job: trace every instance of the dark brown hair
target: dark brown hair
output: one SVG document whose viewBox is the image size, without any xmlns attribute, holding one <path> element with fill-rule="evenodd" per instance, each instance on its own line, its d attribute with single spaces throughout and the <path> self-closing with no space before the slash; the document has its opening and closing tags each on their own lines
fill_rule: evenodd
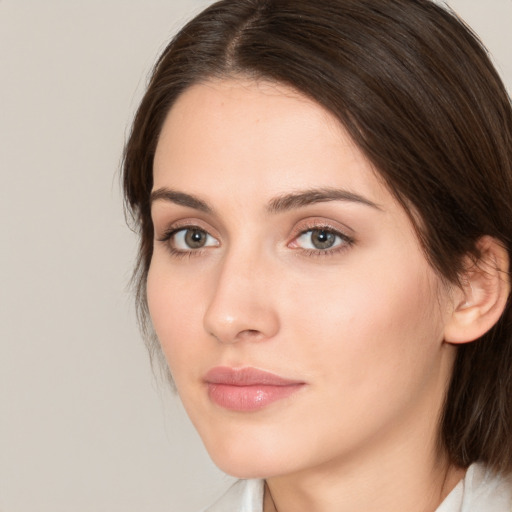
<svg viewBox="0 0 512 512">
<path fill-rule="evenodd" d="M 134 122 L 124 155 L 124 188 L 127 203 L 140 230 L 140 249 L 136 277 L 138 306 L 142 319 L 147 321 L 145 286 L 153 248 L 153 228 L 150 215 L 153 155 L 165 117 L 180 94 L 193 84 L 213 78 L 239 75 L 285 83 L 315 100 L 338 118 L 411 217 L 429 262 L 445 280 L 457 283 L 467 254 L 478 260 L 477 242 L 484 234 L 497 238 L 511 255 L 512 245 L 512 114 L 510 99 L 483 46 L 467 26 L 453 14 L 427 0 L 223 0 L 212 5 L 183 28 L 160 56 Z M 441 440 L 453 462 L 463 467 L 479 460 L 499 470 L 512 470 L 512 310 L 510 300 L 499 322 L 479 340 L 459 347 L 442 419 Z"/>
</svg>

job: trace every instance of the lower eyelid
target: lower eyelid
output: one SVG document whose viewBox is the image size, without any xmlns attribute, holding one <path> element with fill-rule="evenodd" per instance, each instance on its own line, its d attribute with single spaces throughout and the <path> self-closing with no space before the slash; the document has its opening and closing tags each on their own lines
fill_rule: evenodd
<svg viewBox="0 0 512 512">
<path fill-rule="evenodd" d="M 314 256 L 314 255 L 325 256 L 332 255 L 345 250 L 354 244 L 354 238 L 348 235 L 343 232 L 328 225 L 316 225 L 312 226 L 304 226 L 287 245 L 287 246 L 300 251 L 302 254 Z M 206 250 L 220 246 L 221 244 L 217 237 L 213 235 L 203 227 L 193 224 L 186 224 L 173 227 L 156 236 L 156 240 L 164 244 L 173 256 L 182 256 L 186 255 L 193 256 L 197 256 L 201 254 Z M 340 240 L 335 240 L 335 245 L 324 249 L 312 247 L 302 247 L 296 243 L 301 236 L 313 231 L 325 231 L 332 234 Z M 173 239 L 179 232 L 194 229 L 204 232 L 207 236 L 207 240 L 204 246 L 197 248 L 177 248 L 175 243 L 173 243 Z"/>
<path fill-rule="evenodd" d="M 329 226 L 318 225 L 316 226 L 308 227 L 302 230 L 293 238 L 292 242 L 296 242 L 299 238 L 311 232 L 318 231 L 324 231 L 333 235 L 340 239 L 341 243 L 337 245 L 350 244 L 354 242 L 353 238 L 340 231 Z M 328 250 L 327 248 L 324 252 Z"/>
<path fill-rule="evenodd" d="M 196 256 L 200 256 L 205 251 L 220 246 L 220 243 L 218 239 L 203 228 L 195 225 L 190 225 L 188 226 L 180 226 L 170 229 L 160 237 L 157 240 L 163 244 L 173 257 Z M 207 238 L 204 245 L 196 248 L 190 247 L 187 246 L 183 239 L 187 230 L 195 230 L 203 232 Z M 181 240 L 177 242 L 176 237 L 179 236 Z"/>
</svg>

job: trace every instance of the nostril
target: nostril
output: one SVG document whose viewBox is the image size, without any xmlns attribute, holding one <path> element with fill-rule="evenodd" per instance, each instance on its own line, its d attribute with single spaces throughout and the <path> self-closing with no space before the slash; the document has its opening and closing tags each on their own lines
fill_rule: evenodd
<svg viewBox="0 0 512 512">
<path fill-rule="evenodd" d="M 259 340 L 259 339 L 264 337 L 263 333 L 259 330 L 255 329 L 245 329 L 240 331 L 239 331 L 235 336 L 232 341 L 237 342 L 243 341 L 244 340 L 249 341 L 254 341 Z"/>
<path fill-rule="evenodd" d="M 203 324 L 205 331 L 221 343 L 232 343 L 242 341 L 258 341 L 273 338 L 279 329 L 279 322 L 276 309 L 270 300 L 266 297 L 262 297 L 263 293 L 257 293 L 253 289 L 250 293 L 242 292 L 237 286 L 235 295 L 231 286 L 234 281 L 225 280 L 223 286 L 218 288 L 214 297 L 204 313 Z"/>
<path fill-rule="evenodd" d="M 257 341 L 265 337 L 263 333 L 259 330 L 255 329 L 244 329 L 235 334 L 233 338 L 227 339 L 221 339 L 217 336 L 215 336 L 217 340 L 227 343 L 240 342 L 244 340 L 249 341 Z"/>
</svg>

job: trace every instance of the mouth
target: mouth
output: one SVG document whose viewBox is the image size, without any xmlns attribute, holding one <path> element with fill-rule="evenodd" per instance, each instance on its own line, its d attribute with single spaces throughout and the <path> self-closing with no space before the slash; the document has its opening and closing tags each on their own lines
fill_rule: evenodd
<svg viewBox="0 0 512 512">
<path fill-rule="evenodd" d="M 215 367 L 205 375 L 204 380 L 207 386 L 208 396 L 212 402 L 221 407 L 232 411 L 243 412 L 257 411 L 277 401 L 287 398 L 302 388 L 306 384 L 303 382 L 284 378 L 272 373 L 249 367 L 240 368 L 220 367 Z"/>
</svg>

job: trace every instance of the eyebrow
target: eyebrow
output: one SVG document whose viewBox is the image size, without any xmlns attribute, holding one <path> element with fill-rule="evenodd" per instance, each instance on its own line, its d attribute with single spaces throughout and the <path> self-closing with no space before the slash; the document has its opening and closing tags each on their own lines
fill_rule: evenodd
<svg viewBox="0 0 512 512">
<path fill-rule="evenodd" d="M 380 210 L 382 209 L 379 205 L 360 195 L 346 190 L 333 188 L 320 188 L 301 191 L 284 195 L 271 200 L 268 207 L 268 211 L 272 213 L 277 213 L 292 209 L 300 208 L 317 203 L 335 201 L 342 201 L 353 202 L 361 204 Z"/>
<path fill-rule="evenodd" d="M 339 201 L 354 202 L 380 210 L 383 210 L 379 205 L 360 195 L 343 189 L 327 188 L 319 188 L 300 191 L 280 196 L 273 199 L 268 203 L 267 211 L 271 213 L 279 213 L 290 210 L 304 207 L 321 202 Z M 150 198 L 150 205 L 157 201 L 167 201 L 172 203 L 201 211 L 210 214 L 214 212 L 213 208 L 204 201 L 196 196 L 163 187 L 151 192 Z"/>
<path fill-rule="evenodd" d="M 204 201 L 195 196 L 188 194 L 176 191 L 163 187 L 151 192 L 150 199 L 150 204 L 152 204 L 156 201 L 167 201 L 179 205 L 195 209 L 207 213 L 213 213 L 213 209 Z"/>
</svg>

